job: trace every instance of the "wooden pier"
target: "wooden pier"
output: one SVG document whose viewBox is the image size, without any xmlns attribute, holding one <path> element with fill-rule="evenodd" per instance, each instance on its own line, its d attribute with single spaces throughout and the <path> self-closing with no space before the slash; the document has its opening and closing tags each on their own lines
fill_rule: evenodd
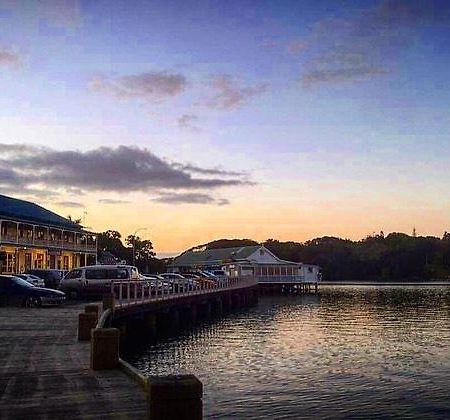
<svg viewBox="0 0 450 420">
<path fill-rule="evenodd" d="M 146 394 L 138 384 L 120 370 L 94 371 L 89 368 L 90 352 L 90 342 L 77 342 L 78 314 L 84 310 L 84 304 L 69 303 L 62 307 L 28 309 L 30 308 L 0 307 L 0 419 L 4 420 L 59 419 L 100 418 L 105 419 L 147 419 Z"/>
<path fill-rule="evenodd" d="M 90 321 L 89 309 L 99 309 L 103 304 L 92 305 L 70 302 L 61 307 L 37 308 L 0 307 L 0 419 L 66 419 L 100 418 L 105 419 L 146 419 L 155 407 L 162 413 L 174 407 L 156 401 L 153 405 L 147 402 L 149 383 L 145 379 L 136 381 L 137 374 L 128 372 L 131 368 L 121 370 L 116 363 L 97 371 L 92 361 L 97 360 L 104 364 L 102 358 L 113 350 L 104 340 L 95 347 L 95 336 L 117 332 L 117 337 L 127 338 L 134 329 L 159 327 L 159 319 L 165 321 L 169 316 L 171 325 L 178 322 L 182 313 L 185 318 L 187 310 L 192 322 L 210 315 L 256 303 L 258 294 L 256 282 L 241 281 L 237 279 L 218 284 L 212 289 L 193 290 L 158 296 L 139 294 L 127 287 L 127 295 L 117 301 L 114 296 L 105 296 L 103 306 L 112 305 L 103 315 L 110 314 L 108 322 L 112 328 L 95 327 L 96 317 L 86 333 L 80 334 L 82 327 L 81 320 Z M 91 330 L 93 342 L 77 340 L 79 338 L 88 338 Z M 153 386 L 162 387 L 161 383 L 155 382 Z M 115 351 L 118 359 L 118 345 Z M 198 392 L 198 385 L 193 386 Z"/>
</svg>

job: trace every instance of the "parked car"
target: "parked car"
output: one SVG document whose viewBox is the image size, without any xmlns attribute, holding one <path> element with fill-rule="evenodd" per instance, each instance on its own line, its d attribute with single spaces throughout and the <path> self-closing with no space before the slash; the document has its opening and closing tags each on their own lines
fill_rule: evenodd
<svg viewBox="0 0 450 420">
<path fill-rule="evenodd" d="M 14 274 L 15 276 L 23 279 L 24 280 L 37 287 L 45 287 L 45 283 L 44 280 L 39 277 L 32 274 Z"/>
<path fill-rule="evenodd" d="M 213 278 L 218 278 L 222 279 L 226 277 L 226 274 L 224 270 L 218 269 L 210 269 L 212 270 L 207 270 L 206 272 L 211 275 L 215 277 Z"/>
<path fill-rule="evenodd" d="M 211 276 L 206 275 L 201 272 L 190 272 L 188 273 L 183 273 L 183 276 L 187 278 L 191 278 L 195 280 L 198 285 L 203 288 L 215 285 L 215 282 Z"/>
<path fill-rule="evenodd" d="M 187 278 L 180 274 L 176 273 L 163 273 L 158 275 L 163 278 L 172 284 L 173 291 L 178 292 L 183 292 L 189 290 L 194 290 L 200 286 L 194 279 Z"/>
<path fill-rule="evenodd" d="M 31 274 L 39 277 L 44 280 L 46 288 L 57 289 L 59 286 L 63 277 L 63 271 L 55 269 L 32 269 L 26 271 L 25 274 Z"/>
<path fill-rule="evenodd" d="M 33 286 L 33 285 L 19 277 L 11 275 L 0 275 L 0 305 L 21 305 L 27 307 L 37 307 L 49 305 L 58 305 L 65 302 L 65 294 L 61 291 Z"/>
<path fill-rule="evenodd" d="M 77 298 L 83 296 L 100 296 L 111 291 L 111 286 L 112 282 L 117 281 L 127 282 L 128 281 L 140 281 L 142 278 L 136 267 L 127 265 L 96 265 L 77 268 L 69 272 L 63 279 L 61 283 L 60 289 L 66 293 L 72 298 Z"/>
</svg>

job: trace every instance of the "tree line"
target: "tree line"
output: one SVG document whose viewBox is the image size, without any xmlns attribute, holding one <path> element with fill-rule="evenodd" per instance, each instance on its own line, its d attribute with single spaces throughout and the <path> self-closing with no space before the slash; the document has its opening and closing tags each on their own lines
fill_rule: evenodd
<svg viewBox="0 0 450 420">
<path fill-rule="evenodd" d="M 386 236 L 381 232 L 357 241 L 328 236 L 317 238 L 304 242 L 287 241 L 283 242 L 275 239 L 267 239 L 262 244 L 277 256 L 284 260 L 318 265 L 322 268 L 323 280 L 328 281 L 363 280 L 405 280 L 414 281 L 434 279 L 450 279 L 450 233 L 446 232 L 442 237 L 408 235 L 403 233 L 391 233 Z M 156 259 L 151 241 L 130 235 L 124 238 L 124 245 L 120 232 L 109 230 L 98 235 L 99 260 L 103 262 L 109 260 L 124 261 L 133 265 L 133 243 L 135 251 L 134 263 L 141 272 L 148 273 L 162 272 L 166 271 L 169 260 Z M 221 239 L 192 248 L 205 247 L 209 249 L 256 245 L 261 243 L 250 239 Z"/>
<path fill-rule="evenodd" d="M 450 279 L 450 233 L 445 232 L 442 238 L 427 236 L 408 235 L 403 233 L 391 233 L 386 236 L 381 232 L 357 241 L 327 236 L 313 239 L 303 243 L 291 241 L 284 242 L 274 239 L 265 240 L 262 244 L 281 259 L 291 261 L 318 265 L 322 268 L 323 280 L 328 281 L 363 280 L 405 280 L 414 281 L 436 279 Z M 259 243 L 250 239 L 223 239 L 203 245 L 210 249 L 237 246 L 259 245 Z"/>
</svg>

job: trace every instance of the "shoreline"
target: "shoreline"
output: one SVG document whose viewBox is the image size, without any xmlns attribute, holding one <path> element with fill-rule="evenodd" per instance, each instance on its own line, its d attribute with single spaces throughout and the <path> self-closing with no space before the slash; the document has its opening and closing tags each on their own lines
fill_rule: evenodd
<svg viewBox="0 0 450 420">
<path fill-rule="evenodd" d="M 422 286 L 446 286 L 450 287 L 450 281 L 437 281 L 417 282 L 395 281 L 385 281 L 381 282 L 373 281 L 337 281 L 335 282 L 328 281 L 324 282 L 319 282 L 319 287 L 322 286 Z"/>
</svg>

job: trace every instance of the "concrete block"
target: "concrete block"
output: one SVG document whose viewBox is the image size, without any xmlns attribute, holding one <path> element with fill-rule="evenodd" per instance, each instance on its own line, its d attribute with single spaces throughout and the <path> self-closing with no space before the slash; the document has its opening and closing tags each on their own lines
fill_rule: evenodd
<svg viewBox="0 0 450 420">
<path fill-rule="evenodd" d="M 202 419 L 202 404 L 203 386 L 200 380 L 193 375 L 172 375 L 168 376 L 152 376 L 148 377 L 148 418 L 154 420 L 164 420 L 168 419 L 175 420 L 198 420 Z"/>
<path fill-rule="evenodd" d="M 91 333 L 91 356 L 90 367 L 94 370 L 99 370 L 114 369 L 118 367 L 119 359 L 119 347 L 120 333 L 118 329 L 114 328 L 101 328 L 97 329 L 93 329 Z"/>
<path fill-rule="evenodd" d="M 95 328 L 97 323 L 98 318 L 95 313 L 80 313 L 78 320 L 78 341 L 89 341 L 91 338 L 91 330 Z"/>
</svg>

